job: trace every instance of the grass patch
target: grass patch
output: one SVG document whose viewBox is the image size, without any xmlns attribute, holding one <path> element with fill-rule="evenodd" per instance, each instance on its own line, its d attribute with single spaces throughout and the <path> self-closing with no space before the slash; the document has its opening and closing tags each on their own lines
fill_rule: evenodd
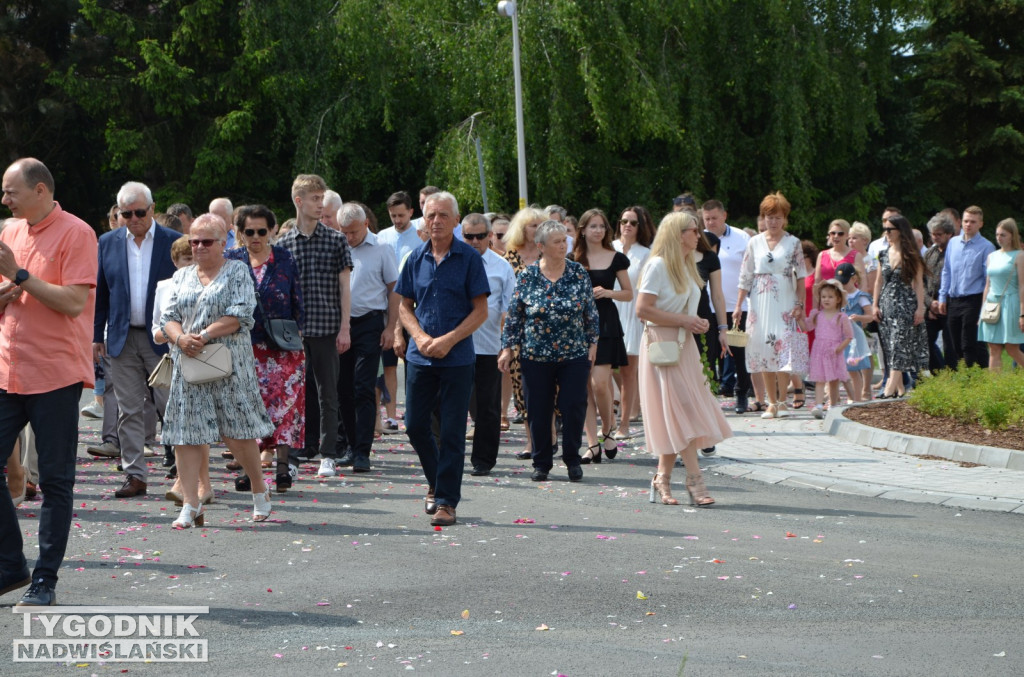
<svg viewBox="0 0 1024 677">
<path fill-rule="evenodd" d="M 980 367 L 967 367 L 962 363 L 957 371 L 942 370 L 931 377 L 920 381 L 910 395 L 909 402 L 911 406 L 929 415 L 949 418 L 966 423 L 976 423 L 992 430 L 1000 430 L 1024 425 L 1024 369 L 1005 369 L 1001 372 L 995 373 Z"/>
</svg>

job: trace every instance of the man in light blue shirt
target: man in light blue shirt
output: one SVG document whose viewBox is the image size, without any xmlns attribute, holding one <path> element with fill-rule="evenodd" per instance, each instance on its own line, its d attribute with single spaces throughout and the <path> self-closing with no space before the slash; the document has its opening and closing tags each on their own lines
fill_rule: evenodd
<svg viewBox="0 0 1024 677">
<path fill-rule="evenodd" d="M 508 262 L 489 248 L 491 226 L 487 218 L 481 214 L 466 215 L 462 223 L 463 240 L 481 254 L 490 289 L 487 320 L 472 334 L 476 356 L 474 393 L 470 400 L 470 413 L 474 421 L 473 445 L 471 457 L 471 476 L 487 476 L 496 463 L 500 439 L 500 416 L 501 374 L 497 367 L 497 355 L 501 352 L 500 337 L 503 322 L 515 285 L 515 272 Z"/>
<path fill-rule="evenodd" d="M 950 240 L 946 250 L 939 294 L 939 311 L 946 314 L 952 344 L 949 365 L 954 369 L 962 358 L 968 366 L 975 365 L 986 366 L 988 362 L 987 348 L 978 340 L 978 325 L 986 279 L 986 263 L 988 255 L 995 250 L 994 244 L 979 234 L 983 224 L 983 212 L 979 206 L 969 206 L 964 212 L 962 219 L 962 234 Z"/>
</svg>

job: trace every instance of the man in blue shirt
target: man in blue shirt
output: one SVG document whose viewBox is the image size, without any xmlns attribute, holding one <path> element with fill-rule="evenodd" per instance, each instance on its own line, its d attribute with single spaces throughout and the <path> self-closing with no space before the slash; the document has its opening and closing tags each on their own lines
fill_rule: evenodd
<svg viewBox="0 0 1024 677">
<path fill-rule="evenodd" d="M 961 359 L 965 360 L 968 366 L 975 365 L 988 366 L 987 348 L 978 340 L 978 325 L 986 279 L 986 263 L 988 255 L 995 250 L 994 244 L 979 234 L 983 224 L 983 213 L 981 207 L 971 206 L 964 210 L 962 221 L 962 234 L 949 241 L 944 261 L 939 296 L 939 313 L 947 315 L 947 322 L 952 341 L 952 354 L 948 366 L 955 369 Z"/>
<path fill-rule="evenodd" d="M 453 236 L 459 220 L 459 210 L 455 196 L 443 191 L 428 196 L 424 204 L 424 220 L 431 238 L 412 252 L 401 271 L 396 291 L 402 299 L 399 311 L 400 319 L 410 338 L 406 354 L 406 431 L 423 467 L 428 483 L 425 512 L 433 515 L 432 526 L 447 526 L 455 524 L 464 468 L 466 416 L 475 373 L 475 355 L 472 334 L 487 318 L 487 300 L 490 290 L 481 257 L 473 248 Z M 431 412 L 439 410 L 440 448 L 431 431 Z"/>
</svg>

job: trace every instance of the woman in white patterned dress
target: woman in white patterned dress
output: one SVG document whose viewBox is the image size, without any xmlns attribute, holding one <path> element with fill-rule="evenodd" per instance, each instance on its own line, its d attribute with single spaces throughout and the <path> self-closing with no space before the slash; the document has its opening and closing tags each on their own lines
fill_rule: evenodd
<svg viewBox="0 0 1024 677">
<path fill-rule="evenodd" d="M 253 495 L 253 521 L 265 521 L 270 515 L 269 490 L 264 482 L 256 440 L 272 434 L 275 428 L 267 415 L 259 390 L 249 332 L 254 323 L 255 292 L 248 266 L 238 261 L 226 261 L 223 256 L 227 228 L 219 216 L 204 214 L 193 222 L 189 235 L 196 265 L 175 272 L 172 297 L 161 319 L 162 327 L 154 334 L 157 342 L 171 342 L 174 367 L 165 416 L 164 444 L 174 444 L 185 503 L 173 526 L 184 528 L 204 524 L 204 513 L 197 494 L 199 464 L 208 452 L 209 444 L 223 439 L 250 479 Z M 223 343 L 231 351 L 232 373 L 227 378 L 196 385 L 185 381 L 181 371 L 181 354 L 195 358 L 211 342 Z"/>
<path fill-rule="evenodd" d="M 790 374 L 806 374 L 809 355 L 806 335 L 800 332 L 794 319 L 799 312 L 802 316 L 804 286 L 801 282 L 807 275 L 800 239 L 785 232 L 791 205 L 779 192 L 765 196 L 760 206 L 760 214 L 765 218 L 766 230 L 749 240 L 741 267 L 738 298 L 734 313 L 734 324 L 739 327 L 743 300 L 749 296 L 749 309 L 746 329 L 750 335 L 746 348 L 746 360 L 749 372 L 762 374 L 769 406 L 761 418 L 789 416 L 785 403 L 785 394 Z"/>
</svg>

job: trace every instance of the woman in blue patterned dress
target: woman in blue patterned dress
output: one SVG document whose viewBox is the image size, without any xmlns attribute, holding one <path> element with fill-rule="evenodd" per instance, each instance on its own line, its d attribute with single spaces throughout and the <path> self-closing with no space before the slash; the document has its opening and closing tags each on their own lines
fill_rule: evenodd
<svg viewBox="0 0 1024 677">
<path fill-rule="evenodd" d="M 528 423 L 533 441 L 533 481 L 546 481 L 553 464 L 553 448 L 551 430 L 557 390 L 557 406 L 562 418 L 562 460 L 567 465 L 569 481 L 580 481 L 583 475 L 579 450 L 587 406 L 587 385 L 599 338 L 598 316 L 590 276 L 580 264 L 566 260 L 567 247 L 566 230 L 562 224 L 548 220 L 536 229 L 535 241 L 540 251 L 540 259 L 519 274 L 503 332 L 498 365 L 502 372 L 508 372 L 514 349 L 518 348 L 525 394 Z"/>
<path fill-rule="evenodd" d="M 277 467 L 276 484 L 278 492 L 283 492 L 292 486 L 293 477 L 297 476 L 297 468 L 289 463 L 290 450 L 303 450 L 305 419 L 305 356 L 302 350 L 282 350 L 268 341 L 263 314 L 258 306 L 254 314 L 254 326 L 250 332 L 260 392 L 269 417 L 276 427 L 274 433 L 260 441 L 259 446 L 264 450 L 276 450 Z M 298 268 L 288 249 L 269 244 L 277 222 L 274 213 L 265 205 L 250 205 L 240 209 L 236 217 L 237 240 L 244 246 L 226 252 L 225 257 L 248 265 L 262 308 L 268 318 L 294 319 L 301 331 L 304 319 Z M 246 491 L 251 489 L 247 475 L 236 479 L 236 490 Z"/>
<path fill-rule="evenodd" d="M 164 443 L 175 445 L 184 502 L 181 512 L 173 525 L 182 529 L 204 524 L 204 510 L 198 499 L 199 464 L 208 452 L 208 445 L 222 439 L 248 475 L 253 492 L 253 521 L 264 521 L 270 516 L 270 496 L 262 474 L 256 440 L 272 434 L 274 430 L 260 396 L 249 332 L 253 325 L 255 291 L 248 267 L 239 261 L 227 261 L 223 256 L 227 225 L 216 215 L 204 214 L 193 222 L 189 235 L 196 265 L 178 270 L 174 276 L 174 291 L 161 319 L 161 328 L 154 334 L 157 342 L 171 342 L 174 365 L 164 424 Z M 211 341 L 229 346 L 232 362 L 232 374 L 225 378 L 200 385 L 187 382 L 181 372 L 181 354 L 196 358 Z"/>
<path fill-rule="evenodd" d="M 986 303 L 1000 302 L 1001 306 L 999 322 L 993 323 L 978 321 L 978 339 L 988 344 L 990 371 L 1000 371 L 1002 366 L 1002 351 L 1006 351 L 1018 366 L 1024 366 L 1024 358 L 1020 346 L 1024 341 L 1024 306 L 1021 301 L 1024 296 L 1024 257 L 1021 253 L 1021 241 L 1016 222 L 1009 218 L 998 223 L 996 231 L 996 239 L 999 249 L 989 254 L 986 264 L 986 284 L 984 298 Z"/>
</svg>

